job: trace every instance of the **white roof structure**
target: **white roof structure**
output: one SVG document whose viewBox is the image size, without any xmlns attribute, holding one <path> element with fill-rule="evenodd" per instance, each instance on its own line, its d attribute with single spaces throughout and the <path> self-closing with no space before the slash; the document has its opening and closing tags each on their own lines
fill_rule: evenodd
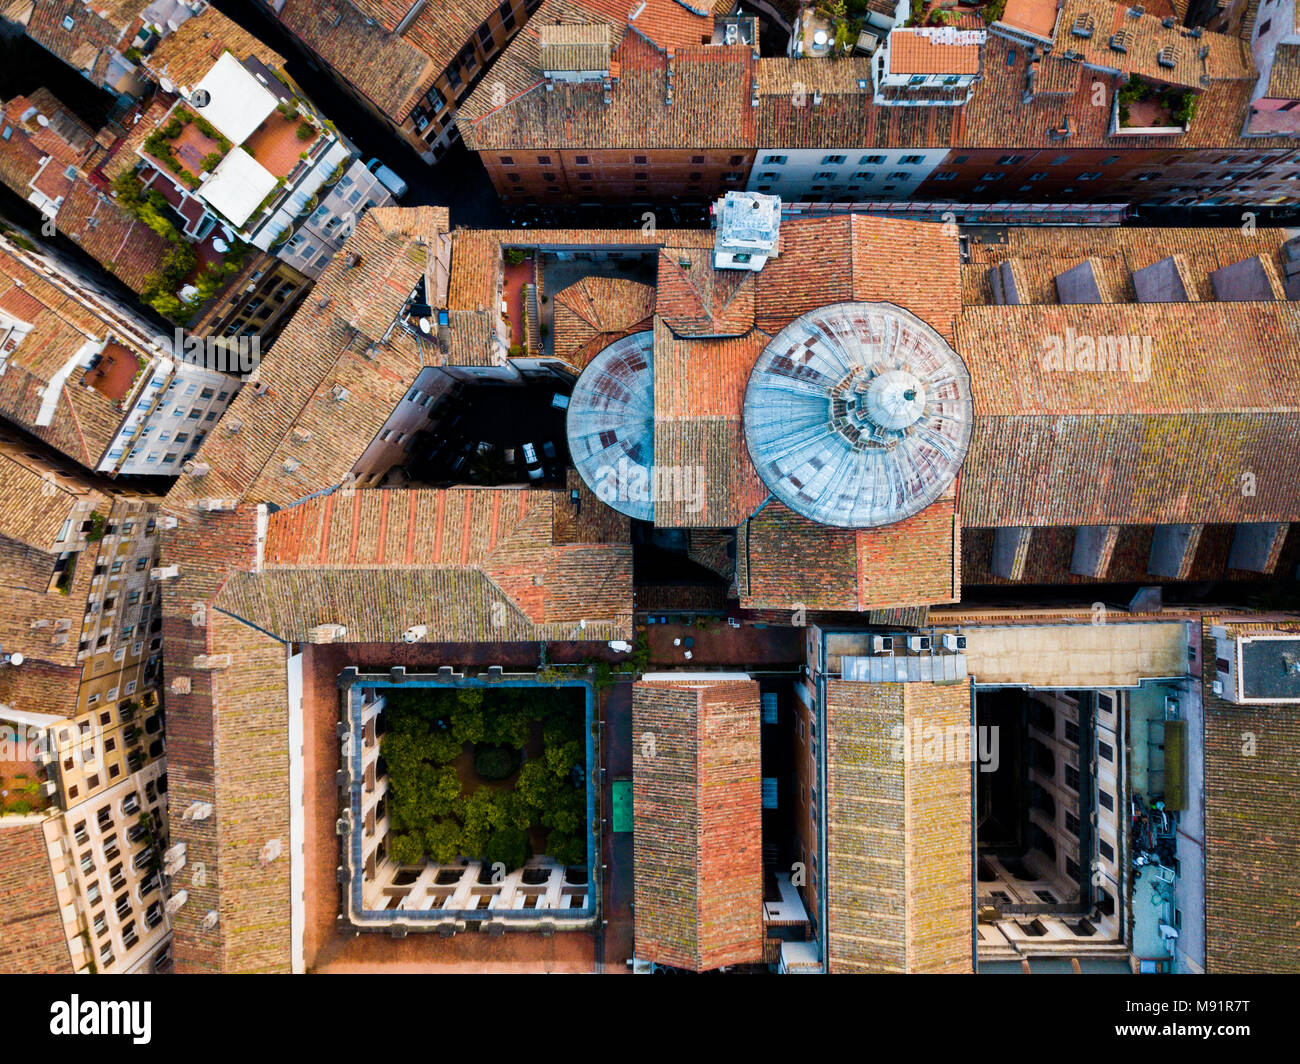
<svg viewBox="0 0 1300 1064">
<path fill-rule="evenodd" d="M 850 528 L 888 525 L 914 515 L 939 498 L 955 478 L 969 446 L 973 421 L 970 376 L 962 360 L 935 330 L 914 315 L 890 303 L 836 303 L 807 312 L 772 338 L 755 364 L 745 393 L 744 420 L 746 440 L 754 467 L 769 490 L 791 510 L 821 524 Z"/>
<path fill-rule="evenodd" d="M 261 124 L 277 106 L 277 98 L 266 88 L 229 52 L 224 52 L 190 94 L 190 105 L 235 145 L 242 144 Z M 201 92 L 207 93 L 207 102 L 200 106 L 196 101 L 203 98 Z"/>
<path fill-rule="evenodd" d="M 647 330 L 616 340 L 586 366 L 571 395 L 567 416 L 567 434 L 572 462 L 588 486 L 605 504 L 637 520 L 652 521 L 654 512 L 652 473 L 654 446 L 653 330 Z"/>
<path fill-rule="evenodd" d="M 229 152 L 209 178 L 200 186 L 197 195 L 236 227 L 243 226 L 250 216 L 276 186 L 277 179 L 241 148 L 235 147 Z"/>
</svg>

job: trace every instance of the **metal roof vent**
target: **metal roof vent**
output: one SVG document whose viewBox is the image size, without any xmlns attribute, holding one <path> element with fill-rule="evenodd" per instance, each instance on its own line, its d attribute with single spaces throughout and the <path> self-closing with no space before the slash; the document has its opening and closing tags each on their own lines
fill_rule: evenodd
<svg viewBox="0 0 1300 1064">
<path fill-rule="evenodd" d="M 941 496 L 957 475 L 969 445 L 973 421 L 970 376 L 962 360 L 934 329 L 907 311 L 887 303 L 839 303 L 813 310 L 796 319 L 768 343 L 750 375 L 744 406 L 745 437 L 754 466 L 769 490 L 789 508 L 818 523 L 849 529 L 893 524 L 921 511 Z"/>
<path fill-rule="evenodd" d="M 198 88 L 191 94 L 190 101 L 196 108 L 203 108 L 209 105 L 211 101 L 211 97 L 209 91 L 203 88 Z"/>
</svg>

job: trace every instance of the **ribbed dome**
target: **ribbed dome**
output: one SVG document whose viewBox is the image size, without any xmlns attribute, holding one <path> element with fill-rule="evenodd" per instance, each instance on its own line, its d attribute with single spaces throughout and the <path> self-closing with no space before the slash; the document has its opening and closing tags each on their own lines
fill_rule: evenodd
<svg viewBox="0 0 1300 1064">
<path fill-rule="evenodd" d="M 933 328 L 903 309 L 885 303 L 839 303 L 807 312 L 785 328 L 764 348 L 749 378 L 744 410 L 746 440 L 756 470 L 768 489 L 792 510 L 822 524 L 858 528 L 892 524 L 919 512 L 940 496 L 957 474 L 969 444 L 972 422 L 970 379 L 963 361 Z"/>
<path fill-rule="evenodd" d="M 611 507 L 637 520 L 652 521 L 654 512 L 650 477 L 654 459 L 654 391 L 652 357 L 653 332 L 648 330 L 619 339 L 598 354 L 586 367 L 573 390 L 567 414 L 567 435 L 572 462 L 590 489 Z"/>
</svg>

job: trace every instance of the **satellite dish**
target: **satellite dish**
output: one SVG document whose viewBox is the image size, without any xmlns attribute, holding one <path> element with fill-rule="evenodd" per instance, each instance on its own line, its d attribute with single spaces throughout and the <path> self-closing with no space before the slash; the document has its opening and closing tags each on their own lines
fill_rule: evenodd
<svg viewBox="0 0 1300 1064">
<path fill-rule="evenodd" d="M 224 254 L 229 250 L 229 245 L 223 240 L 219 238 L 213 238 L 212 243 L 213 248 L 218 252 Z"/>
<path fill-rule="evenodd" d="M 420 318 L 418 321 L 421 332 L 427 335 L 431 333 L 431 329 L 430 320 L 427 318 Z"/>
<path fill-rule="evenodd" d="M 159 85 L 167 93 L 175 93 L 175 84 L 168 78 L 164 76 L 160 78 Z"/>
<path fill-rule="evenodd" d="M 13 666 L 20 666 L 25 659 L 21 652 L 15 652 L 9 656 L 9 663 Z"/>
<path fill-rule="evenodd" d="M 207 89 L 199 88 L 194 90 L 190 97 L 190 101 L 195 107 L 202 108 L 207 106 L 211 100 L 210 94 Z"/>
<path fill-rule="evenodd" d="M 38 114 L 36 117 L 37 124 L 44 127 L 49 127 L 49 121 L 48 117 L 42 114 Z"/>
<path fill-rule="evenodd" d="M 827 44 L 829 38 L 826 32 L 822 30 L 817 30 L 814 34 L 814 44 L 821 46 Z"/>
</svg>

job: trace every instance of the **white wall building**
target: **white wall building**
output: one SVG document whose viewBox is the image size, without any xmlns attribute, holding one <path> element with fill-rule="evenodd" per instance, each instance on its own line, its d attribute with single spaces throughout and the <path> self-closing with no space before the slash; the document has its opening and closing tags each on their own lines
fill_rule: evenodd
<svg viewBox="0 0 1300 1064">
<path fill-rule="evenodd" d="M 909 199 L 915 191 L 944 160 L 948 149 L 881 149 L 841 148 L 793 149 L 763 146 L 756 153 L 747 189 L 776 195 L 786 202 L 820 202 L 841 199 L 860 201 Z"/>
</svg>

